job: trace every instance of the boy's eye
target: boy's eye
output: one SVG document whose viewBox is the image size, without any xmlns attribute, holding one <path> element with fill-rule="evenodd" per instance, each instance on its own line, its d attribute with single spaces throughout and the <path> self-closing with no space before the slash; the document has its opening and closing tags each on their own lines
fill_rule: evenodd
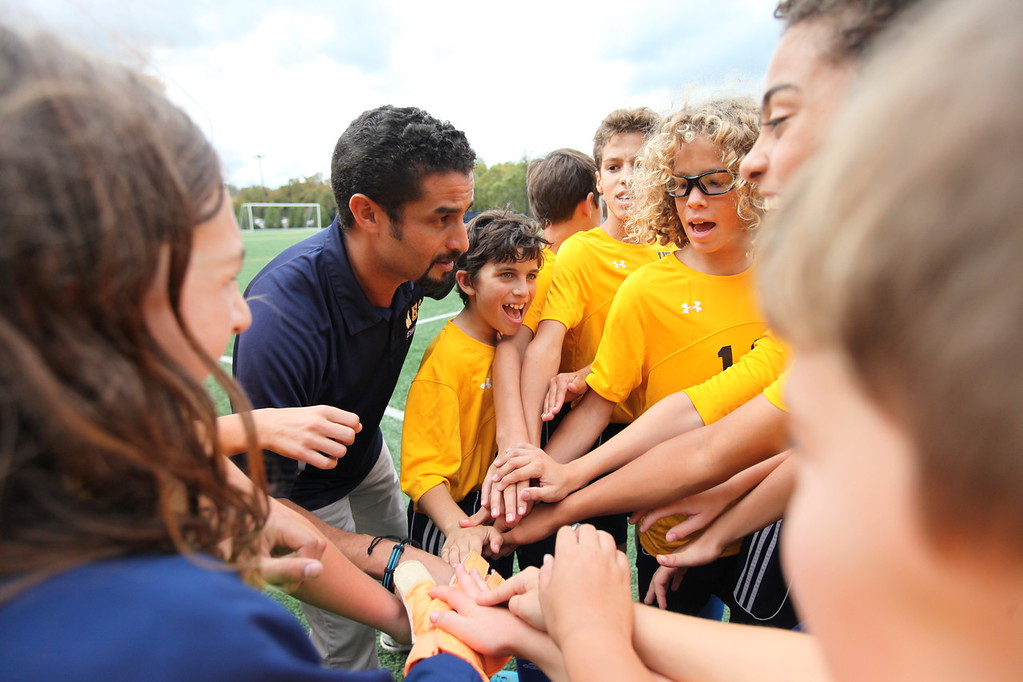
<svg viewBox="0 0 1023 682">
<path fill-rule="evenodd" d="M 530 273 L 526 276 L 528 280 L 532 281 L 537 279 L 537 274 L 535 273 Z"/>
</svg>

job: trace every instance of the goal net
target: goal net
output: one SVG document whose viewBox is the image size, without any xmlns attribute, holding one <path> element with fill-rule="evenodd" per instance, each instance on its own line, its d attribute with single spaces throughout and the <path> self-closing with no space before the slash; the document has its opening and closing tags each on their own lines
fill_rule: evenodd
<svg viewBox="0 0 1023 682">
<path fill-rule="evenodd" d="M 239 225 L 245 230 L 268 229 L 307 228 L 309 227 L 322 228 L 321 213 L 321 206 L 317 203 L 243 203 L 240 208 L 238 218 Z"/>
</svg>

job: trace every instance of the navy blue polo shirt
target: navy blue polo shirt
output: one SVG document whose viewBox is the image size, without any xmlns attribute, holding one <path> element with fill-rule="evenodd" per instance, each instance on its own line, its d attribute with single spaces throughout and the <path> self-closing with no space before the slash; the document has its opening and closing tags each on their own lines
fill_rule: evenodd
<svg viewBox="0 0 1023 682">
<path fill-rule="evenodd" d="M 422 292 L 414 283 L 404 283 L 396 290 L 390 309 L 376 308 L 363 292 L 351 268 L 342 234 L 336 219 L 328 228 L 288 248 L 265 266 L 245 291 L 252 311 L 252 326 L 236 338 L 233 371 L 256 408 L 306 406 L 326 403 L 359 415 L 363 428 L 335 469 L 322 470 L 270 452 L 266 454 L 267 472 L 274 493 L 313 511 L 338 500 L 357 487 L 375 463 L 383 440 L 378 426 L 393 392 L 414 333 Z"/>
</svg>

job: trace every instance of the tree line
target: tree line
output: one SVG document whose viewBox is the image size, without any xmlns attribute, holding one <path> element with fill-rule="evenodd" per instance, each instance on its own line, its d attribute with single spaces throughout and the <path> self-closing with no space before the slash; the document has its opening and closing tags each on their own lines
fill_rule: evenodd
<svg viewBox="0 0 1023 682">
<path fill-rule="evenodd" d="M 244 217 L 239 215 L 242 205 L 248 203 L 303 203 L 320 205 L 322 225 L 326 226 L 332 221 L 337 211 L 329 181 L 320 173 L 301 178 L 293 178 L 284 185 L 273 189 L 257 185 L 240 188 L 228 186 L 235 214 L 240 220 Z M 478 160 L 474 169 L 475 191 L 474 212 L 497 208 L 505 208 L 522 213 L 528 213 L 525 176 L 528 160 L 524 158 L 515 162 L 501 162 L 488 167 L 483 160 Z M 307 210 L 298 208 L 268 208 L 259 212 L 263 227 L 304 227 L 309 217 Z"/>
</svg>

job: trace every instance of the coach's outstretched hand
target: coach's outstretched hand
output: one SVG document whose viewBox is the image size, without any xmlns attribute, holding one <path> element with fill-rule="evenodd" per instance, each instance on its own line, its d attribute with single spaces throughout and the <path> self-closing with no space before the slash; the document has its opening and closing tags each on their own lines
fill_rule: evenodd
<svg viewBox="0 0 1023 682">
<path fill-rule="evenodd" d="M 284 456 L 301 461 L 321 469 L 333 469 L 339 460 L 347 454 L 347 446 L 351 445 L 362 427 L 358 415 L 327 405 L 316 405 L 307 407 L 264 409 L 254 411 L 253 415 L 260 447 Z"/>
<path fill-rule="evenodd" d="M 257 447 L 300 461 L 321 469 L 331 469 L 337 466 L 338 460 L 347 454 L 347 447 L 353 443 L 356 435 L 363 429 L 358 415 L 327 405 L 315 405 L 306 407 L 284 408 L 265 408 L 251 411 Z M 247 447 L 241 414 L 231 414 L 219 417 L 217 422 L 218 430 L 219 450 L 226 455 L 234 455 L 245 451 Z"/>
</svg>

